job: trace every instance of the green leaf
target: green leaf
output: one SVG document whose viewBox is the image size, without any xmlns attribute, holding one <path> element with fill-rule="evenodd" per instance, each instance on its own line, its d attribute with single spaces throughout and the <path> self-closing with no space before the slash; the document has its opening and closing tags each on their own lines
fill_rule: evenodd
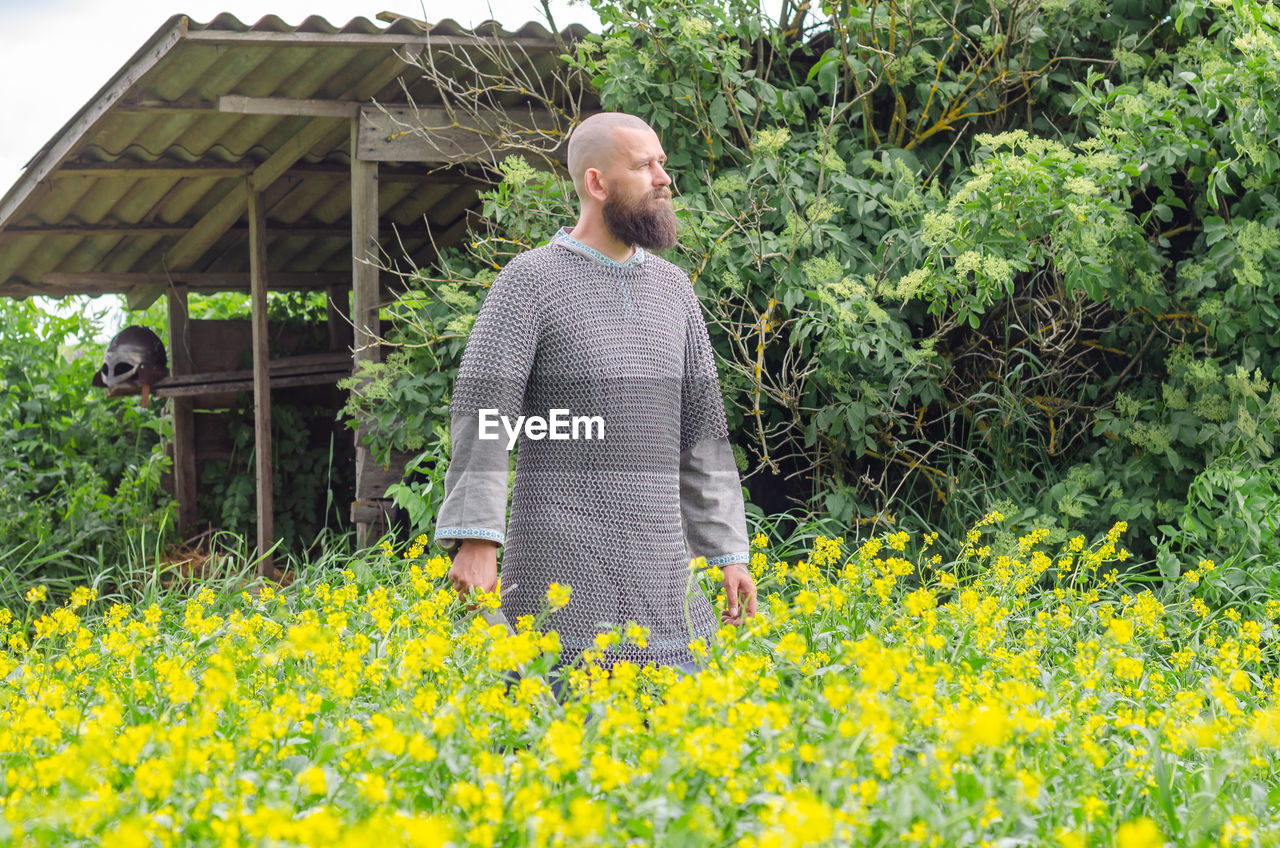
<svg viewBox="0 0 1280 848">
<path fill-rule="evenodd" d="M 709 119 L 714 127 L 719 128 L 724 128 L 728 123 L 728 108 L 722 95 L 717 94 L 710 104 L 708 110 Z"/>
</svg>

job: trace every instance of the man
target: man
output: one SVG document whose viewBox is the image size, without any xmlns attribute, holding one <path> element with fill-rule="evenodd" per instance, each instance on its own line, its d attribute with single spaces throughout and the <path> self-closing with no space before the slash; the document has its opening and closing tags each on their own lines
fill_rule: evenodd
<svg viewBox="0 0 1280 848">
<path fill-rule="evenodd" d="M 645 648 L 623 643 L 609 658 L 694 668 L 689 642 L 714 632 L 714 611 L 693 583 L 690 554 L 722 568 L 726 602 L 721 620 L 736 626 L 757 610 L 740 484 L 730 446 L 714 359 L 700 306 L 687 274 L 648 251 L 673 247 L 678 232 L 663 149 L 655 132 L 640 117 L 607 112 L 583 120 L 569 139 L 568 166 L 582 208 L 575 228 L 562 228 L 550 243 L 514 257 L 493 282 L 468 340 L 451 399 L 452 456 L 434 538 L 453 555 L 449 578 L 460 594 L 496 588 L 498 546 L 505 544 L 501 604 L 509 620 L 541 611 L 551 582 L 572 587 L 567 605 L 551 614 L 546 626 L 560 633 L 563 665 L 591 646 L 597 632 L 633 620 L 650 631 Z M 602 433 L 574 426 L 576 438 L 561 438 L 531 424 L 520 434 L 510 524 L 504 528 L 508 479 L 507 448 L 522 420 L 553 417 L 555 410 L 603 422 Z"/>
</svg>

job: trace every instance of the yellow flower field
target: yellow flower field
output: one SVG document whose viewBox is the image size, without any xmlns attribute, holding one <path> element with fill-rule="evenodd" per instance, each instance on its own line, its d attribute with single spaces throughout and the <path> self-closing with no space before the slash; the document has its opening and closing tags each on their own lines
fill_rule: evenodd
<svg viewBox="0 0 1280 848">
<path fill-rule="evenodd" d="M 1280 845 L 1280 678 L 1276 678 L 1275 599 L 1257 617 L 1209 610 L 1194 594 L 1212 562 L 1158 596 L 1121 585 L 1122 525 L 1092 545 L 1077 537 L 1051 546 L 1044 530 L 998 542 L 994 513 L 955 552 L 938 551 L 936 535 L 888 534 L 854 546 L 818 537 L 803 558 L 775 558 L 768 539 L 758 535 L 751 567 L 761 588 L 760 614 L 741 629 L 725 627 L 702 651 L 709 669 L 695 676 L 602 660 L 618 639 L 644 640 L 642 628 L 619 626 L 571 677 L 573 695 L 562 705 L 550 698 L 546 673 L 558 655 L 559 638 L 524 619 L 514 635 L 463 610 L 444 578 L 447 560 L 424 557 L 421 541 L 402 552 L 373 550 L 338 571 L 259 593 L 202 591 L 136 610 L 117 604 L 102 611 L 88 589 L 56 609 L 38 588 L 30 593 L 27 621 L 0 615 L 0 844 L 66 846 L 721 845 L 1122 846 Z M 572 587 L 554 587 L 548 606 L 564 603 Z M 719 590 L 713 571 L 703 578 L 707 592 Z"/>
</svg>

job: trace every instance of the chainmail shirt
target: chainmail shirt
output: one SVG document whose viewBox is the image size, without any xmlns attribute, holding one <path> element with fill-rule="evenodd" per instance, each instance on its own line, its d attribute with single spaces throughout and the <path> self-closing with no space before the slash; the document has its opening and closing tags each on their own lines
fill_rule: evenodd
<svg viewBox="0 0 1280 848">
<path fill-rule="evenodd" d="M 492 284 L 468 340 L 451 399 L 452 455 L 434 539 L 450 551 L 464 538 L 490 539 L 503 545 L 501 604 L 510 621 L 542 611 L 551 582 L 573 587 L 568 605 L 550 615 L 545 627 L 559 631 L 565 660 L 591 646 L 597 633 L 632 620 L 650 631 L 645 649 L 623 641 L 609 658 L 668 664 L 692 661 L 689 641 L 710 636 L 716 627 L 714 612 L 692 577 L 690 556 L 705 556 L 709 565 L 746 563 L 748 547 L 740 482 L 729 443 L 718 377 L 701 308 L 687 276 L 676 266 L 639 248 L 626 264 L 613 261 L 561 231 L 550 243 L 513 258 Z M 531 428 L 520 432 L 509 525 L 506 519 L 509 438 L 503 415 L 515 431 L 519 415 L 554 419 L 554 410 L 563 410 L 559 433 L 579 436 L 554 439 Z M 602 420 L 603 434 L 591 424 L 568 426 L 574 416 Z"/>
</svg>

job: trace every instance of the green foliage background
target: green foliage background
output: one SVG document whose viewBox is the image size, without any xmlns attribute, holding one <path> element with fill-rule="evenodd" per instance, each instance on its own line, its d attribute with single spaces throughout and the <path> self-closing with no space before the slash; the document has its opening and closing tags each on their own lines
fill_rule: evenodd
<svg viewBox="0 0 1280 848">
<path fill-rule="evenodd" d="M 726 404 L 753 500 L 770 511 L 798 501 L 856 530 L 896 522 L 962 529 L 994 506 L 1023 525 L 1083 526 L 1098 534 L 1118 518 L 1131 522 L 1140 558 L 1174 576 L 1179 555 L 1226 560 L 1238 593 L 1266 589 L 1280 554 L 1274 532 L 1280 336 L 1280 219 L 1280 46 L 1276 7 L 1249 0 L 1190 2 L 1019 0 L 990 4 L 788 3 L 775 21 L 750 2 L 594 0 L 605 29 L 564 60 L 593 80 L 603 108 L 638 113 L 656 127 L 669 155 L 684 233 L 671 257 L 688 270 L 702 299 L 720 361 Z M 550 172 L 510 157 L 469 246 L 446 255 L 397 306 L 402 347 L 351 406 L 373 416 L 379 448 L 421 449 L 447 418 L 447 390 L 483 289 L 510 255 L 544 241 L 575 214 L 570 186 Z"/>
<path fill-rule="evenodd" d="M 89 383 L 102 361 L 103 347 L 83 340 L 96 337 L 103 317 L 87 309 L 64 317 L 45 313 L 36 301 L 0 301 L 0 600 L 9 601 L 36 577 L 53 586 L 87 583 L 96 585 L 101 563 L 128 559 L 146 544 L 146 536 L 163 535 L 172 524 L 172 509 L 159 484 L 170 462 L 158 446 L 169 433 L 169 420 L 156 404 L 146 411 L 138 404 L 109 400 Z"/>
<path fill-rule="evenodd" d="M 1137 567 L 1176 577 L 1180 561 L 1218 560 L 1223 599 L 1275 591 L 1280 468 L 1274 455 L 1280 421 L 1280 229 L 1280 21 L 1271 3 L 1020 0 L 993 4 L 787 3 L 776 21 L 751 2 L 593 0 L 605 28 L 562 57 L 562 73 L 591 79 L 603 108 L 637 112 L 657 127 L 669 154 L 683 236 L 669 256 L 688 270 L 701 299 L 717 351 L 736 450 L 756 514 L 820 515 L 845 533 L 865 535 L 903 524 L 957 535 L 992 508 L 1009 516 L 1012 529 L 1079 527 L 1097 536 L 1118 519 L 1131 523 Z M 95 317 L 54 318 L 25 303 L 3 305 L 2 510 L 7 575 L 54 574 L 68 562 L 110 561 L 167 529 L 172 515 L 159 489 L 164 418 L 87 390 L 101 353 L 60 360 L 59 346 L 93 334 Z M 410 291 L 390 308 L 400 349 L 353 381 L 348 417 L 366 421 L 376 451 L 418 451 L 417 477 L 393 491 L 419 528 L 430 525 L 448 455 L 448 391 L 485 288 L 508 258 L 545 240 L 577 212 L 569 183 L 533 155 L 506 158 L 469 241 L 419 272 Z M 231 466 L 212 485 L 223 522 L 247 531 L 250 512 Z M 332 484 L 328 452 L 299 444 L 298 473 Z M 325 504 L 293 523 L 307 538 L 330 518 Z M 242 303 L 210 298 L 207 318 L 235 315 Z M 279 302 L 272 307 L 316 318 L 323 304 Z"/>
<path fill-rule="evenodd" d="M 90 382 L 103 360 L 110 310 L 91 301 L 72 302 L 57 310 L 38 300 L 0 299 L 0 606 L 19 606 L 26 588 L 37 581 L 64 595 L 72 585 L 122 586 L 142 564 L 160 560 L 176 542 L 174 505 L 161 482 L 172 466 L 165 446 L 172 434 L 167 402 L 155 400 L 144 410 L 137 397 L 108 398 Z M 354 476 L 350 438 L 333 436 L 332 409 L 318 408 L 306 389 L 281 391 L 273 415 L 275 489 L 294 493 L 276 505 L 276 534 L 286 553 L 311 548 L 329 530 L 346 530 L 345 506 L 350 502 Z M 230 459 L 206 461 L 200 485 L 199 520 L 225 532 L 217 538 L 234 548 L 254 533 L 252 398 L 245 398 L 241 407 L 226 413 L 234 450 Z M 324 300 L 287 294 L 268 303 L 273 326 L 315 327 L 325 313 Z M 241 294 L 191 298 L 194 318 L 234 318 L 247 316 L 247 299 Z M 164 302 L 126 319 L 168 337 Z"/>
</svg>

